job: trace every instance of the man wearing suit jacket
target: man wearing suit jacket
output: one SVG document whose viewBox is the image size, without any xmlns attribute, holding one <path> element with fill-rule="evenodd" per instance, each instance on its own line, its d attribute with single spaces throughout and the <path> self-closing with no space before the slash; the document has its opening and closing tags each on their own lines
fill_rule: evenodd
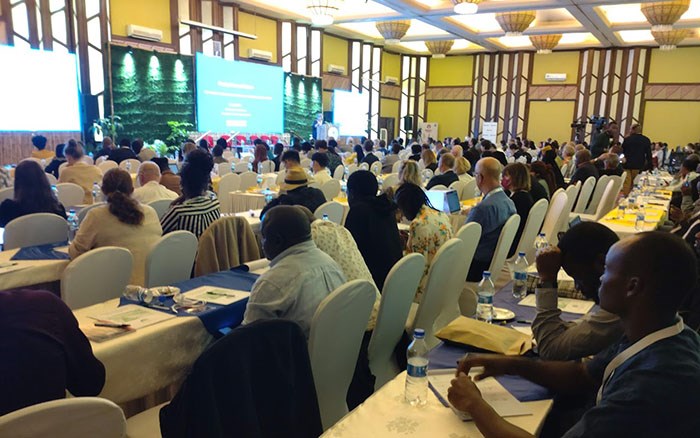
<svg viewBox="0 0 700 438">
<path fill-rule="evenodd" d="M 440 157 L 439 164 L 439 168 L 440 174 L 433 176 L 426 186 L 428 190 L 437 185 L 444 185 L 445 187 L 449 187 L 453 183 L 459 180 L 459 178 L 453 170 L 455 159 L 451 153 L 445 153 Z"/>
</svg>

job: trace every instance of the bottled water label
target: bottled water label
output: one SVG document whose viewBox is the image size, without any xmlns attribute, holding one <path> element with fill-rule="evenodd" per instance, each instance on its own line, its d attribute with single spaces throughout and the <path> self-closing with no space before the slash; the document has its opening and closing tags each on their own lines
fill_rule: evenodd
<svg viewBox="0 0 700 438">
<path fill-rule="evenodd" d="M 405 395 L 405 400 L 413 406 L 421 406 L 426 404 L 428 395 L 428 380 L 427 375 L 428 361 L 427 357 L 416 356 L 408 358 L 406 382 Z"/>
<path fill-rule="evenodd" d="M 407 364 L 407 374 L 412 377 L 426 377 L 427 375 L 427 362 L 423 365 L 416 365 L 410 364 L 412 363 Z"/>
<path fill-rule="evenodd" d="M 478 303 L 481 304 L 492 304 L 493 302 L 493 296 L 491 295 L 479 294 L 478 297 Z"/>
<path fill-rule="evenodd" d="M 527 279 L 527 273 L 525 272 L 515 272 L 514 275 L 514 280 L 517 281 L 526 281 Z"/>
</svg>

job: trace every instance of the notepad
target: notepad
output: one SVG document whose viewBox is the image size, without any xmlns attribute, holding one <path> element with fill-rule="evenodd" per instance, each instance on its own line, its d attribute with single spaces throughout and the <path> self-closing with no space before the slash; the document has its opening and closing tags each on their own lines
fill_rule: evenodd
<svg viewBox="0 0 700 438">
<path fill-rule="evenodd" d="M 223 305 L 228 305 L 250 297 L 250 292 L 232 289 L 220 288 L 209 286 L 203 286 L 184 293 L 183 293 L 188 299 L 205 301 L 205 302 Z"/>
<path fill-rule="evenodd" d="M 583 315 L 588 313 L 594 307 L 595 303 L 591 301 L 577 300 L 577 299 L 558 297 L 558 307 L 561 311 L 571 313 L 579 314 Z M 536 294 L 526 296 L 523 300 L 521 300 L 518 304 L 523 306 L 536 307 Z"/>
</svg>

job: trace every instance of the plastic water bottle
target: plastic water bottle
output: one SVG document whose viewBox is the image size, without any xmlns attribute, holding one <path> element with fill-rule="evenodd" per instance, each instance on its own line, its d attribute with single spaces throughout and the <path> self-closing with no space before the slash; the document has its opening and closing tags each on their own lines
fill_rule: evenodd
<svg viewBox="0 0 700 438">
<path fill-rule="evenodd" d="M 257 172 L 258 174 L 262 174 L 263 169 L 262 162 L 259 162 L 257 166 Z"/>
<path fill-rule="evenodd" d="M 495 288 L 493 283 L 491 280 L 491 274 L 488 270 L 483 272 L 483 277 L 477 288 L 478 301 L 477 308 L 477 319 L 491 324 L 493 317 L 493 297 L 495 293 Z"/>
<path fill-rule="evenodd" d="M 69 242 L 73 241 L 77 232 L 79 228 L 79 220 L 76 213 L 74 209 L 70 209 L 68 215 L 67 220 L 69 227 Z"/>
<path fill-rule="evenodd" d="M 150 304 L 153 300 L 154 296 L 151 290 L 140 286 L 128 285 L 122 295 L 127 299 L 137 302 L 146 304 Z"/>
<path fill-rule="evenodd" d="M 329 217 L 328 214 L 323 214 L 322 219 L 324 221 L 329 221 Z"/>
<path fill-rule="evenodd" d="M 536 253 L 540 252 L 543 249 L 548 247 L 549 246 L 549 242 L 547 241 L 545 233 L 539 233 L 538 236 L 535 241 L 535 247 Z"/>
<path fill-rule="evenodd" d="M 635 226 L 635 230 L 639 231 L 643 231 L 644 230 L 645 222 L 645 212 L 644 205 L 640 204 L 637 211 L 636 215 Z"/>
<path fill-rule="evenodd" d="M 428 383 L 427 370 L 429 361 L 427 355 L 428 349 L 424 339 L 425 333 L 423 329 L 417 328 L 414 331 L 414 339 L 407 349 L 407 371 L 405 393 L 405 398 L 407 402 L 413 406 L 421 406 L 426 404 L 428 392 Z"/>
<path fill-rule="evenodd" d="M 512 290 L 513 297 L 517 299 L 523 299 L 527 294 L 527 270 L 528 264 L 524 252 L 519 252 L 516 260 L 513 266 L 514 278 Z"/>
<path fill-rule="evenodd" d="M 100 187 L 97 182 L 94 182 L 93 185 L 92 189 L 92 193 L 93 203 L 97 203 L 97 199 L 100 191 Z"/>
</svg>

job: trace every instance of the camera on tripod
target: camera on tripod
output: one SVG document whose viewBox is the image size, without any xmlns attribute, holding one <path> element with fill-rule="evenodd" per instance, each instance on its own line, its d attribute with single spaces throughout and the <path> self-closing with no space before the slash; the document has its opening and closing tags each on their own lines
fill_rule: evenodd
<svg viewBox="0 0 700 438">
<path fill-rule="evenodd" d="M 575 129 L 585 129 L 588 124 L 592 124 L 596 130 L 600 130 L 604 127 L 609 124 L 610 120 L 606 117 L 595 115 L 593 115 L 586 120 L 582 121 L 580 119 L 573 122 L 570 126 Z"/>
</svg>

